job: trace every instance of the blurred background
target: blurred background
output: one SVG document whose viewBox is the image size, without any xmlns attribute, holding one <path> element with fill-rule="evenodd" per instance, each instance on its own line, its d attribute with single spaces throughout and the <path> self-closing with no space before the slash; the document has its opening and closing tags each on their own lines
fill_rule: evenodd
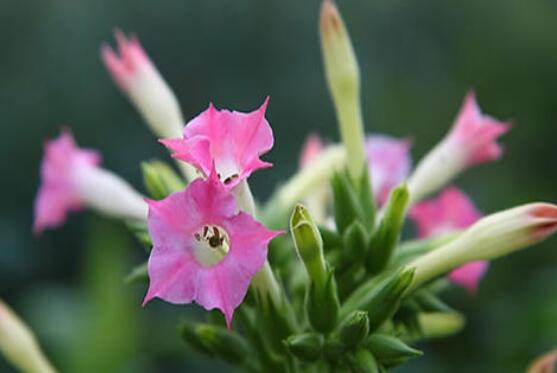
<svg viewBox="0 0 557 373">
<path fill-rule="evenodd" d="M 276 166 L 252 176 L 252 185 L 258 200 L 266 200 L 276 184 L 296 170 L 298 151 L 306 135 L 314 131 L 331 140 L 338 140 L 333 109 L 325 86 L 317 30 L 319 0 L 204 0 L 128 1 L 28 0 L 1 3 L 0 10 L 1 37 L 0 78 L 0 149 L 2 206 L 0 210 L 0 295 L 31 324 L 54 363 L 64 372 L 129 372 L 224 371 L 229 368 L 197 357 L 181 343 L 174 326 L 182 318 L 195 316 L 200 310 L 195 306 L 178 307 L 156 301 L 141 309 L 145 286 L 126 286 L 122 279 L 132 266 L 145 260 L 145 252 L 119 223 L 86 213 L 74 214 L 63 228 L 35 237 L 31 233 L 33 199 L 38 185 L 38 170 L 44 139 L 57 136 L 61 127 L 70 126 L 79 144 L 101 150 L 105 166 L 123 176 L 142 190 L 139 161 L 154 158 L 167 159 L 167 154 L 143 124 L 140 117 L 113 84 L 99 59 L 100 43 L 113 41 L 111 34 L 113 27 L 137 33 L 148 52 L 177 95 L 187 118 L 193 117 L 213 101 L 217 106 L 246 111 L 258 107 L 266 95 L 272 96 L 267 116 L 275 131 L 275 148 L 265 157 Z M 452 121 L 467 90 L 474 87 L 483 110 L 498 118 L 512 120 L 514 127 L 503 139 L 507 152 L 501 161 L 472 169 L 456 182 L 475 199 L 478 207 L 486 213 L 534 200 L 557 202 L 557 109 L 555 90 L 557 83 L 557 1 L 471 0 L 465 1 L 337 0 L 350 31 L 362 69 L 364 113 L 367 131 L 414 138 L 414 162 L 441 138 Z M 534 357 L 557 345 L 557 242 L 556 238 L 493 263 L 475 298 L 456 288 L 449 295 L 449 303 L 469 315 L 467 328 L 457 336 L 421 345 L 426 355 L 398 372 L 521 372 Z M 0 358 L 0 373 L 13 371 Z"/>
</svg>

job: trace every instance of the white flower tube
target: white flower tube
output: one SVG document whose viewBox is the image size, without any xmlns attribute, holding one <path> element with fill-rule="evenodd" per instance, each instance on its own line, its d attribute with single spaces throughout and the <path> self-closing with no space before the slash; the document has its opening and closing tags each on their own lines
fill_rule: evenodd
<svg viewBox="0 0 557 373">
<path fill-rule="evenodd" d="M 411 262 L 408 266 L 416 268 L 412 287 L 416 287 L 425 282 L 452 269 L 472 261 L 493 259 L 534 244 L 546 238 L 557 231 L 557 205 L 546 203 L 531 203 L 496 213 L 482 218 L 456 238 L 445 245 Z"/>
<path fill-rule="evenodd" d="M 15 367 L 21 371 L 27 373 L 55 373 L 56 371 L 52 366 L 41 350 L 32 332 L 28 327 L 5 303 L 0 300 L 0 350 L 7 360 Z"/>
</svg>

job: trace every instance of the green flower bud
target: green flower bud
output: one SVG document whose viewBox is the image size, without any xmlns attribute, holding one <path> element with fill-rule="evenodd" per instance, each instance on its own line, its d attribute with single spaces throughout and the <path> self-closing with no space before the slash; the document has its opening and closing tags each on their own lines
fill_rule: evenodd
<svg viewBox="0 0 557 373">
<path fill-rule="evenodd" d="M 342 253 L 344 260 L 349 263 L 357 263 L 361 262 L 364 258 L 366 254 L 367 250 L 367 239 L 368 241 L 367 233 L 363 225 L 358 221 L 354 221 L 347 229 L 343 235 L 343 239 L 344 247 Z"/>
<path fill-rule="evenodd" d="M 364 222 L 362 207 L 359 200 L 357 192 L 355 190 L 352 182 L 346 173 L 336 173 L 331 180 L 334 202 L 334 216 L 336 225 L 338 230 L 341 234 L 356 220 Z"/>
<path fill-rule="evenodd" d="M 376 274 L 382 271 L 388 264 L 398 243 L 404 220 L 409 199 L 409 193 L 405 183 L 393 189 L 388 200 L 384 214 L 378 229 L 372 236 L 369 245 L 369 250 L 366 262 L 366 267 L 370 273 Z"/>
<path fill-rule="evenodd" d="M 181 334 L 184 340 L 197 350 L 207 354 L 216 356 L 232 364 L 241 365 L 251 353 L 248 343 L 242 336 L 234 332 L 218 326 L 207 324 L 196 324 L 184 323 L 181 327 Z"/>
<path fill-rule="evenodd" d="M 156 161 L 142 162 L 141 167 L 145 186 L 152 198 L 159 200 L 164 198 L 171 193 L 184 189 L 185 185 L 184 181 L 178 176 L 170 166 L 163 162 L 154 160 Z"/>
<path fill-rule="evenodd" d="M 302 334 L 298 334 L 290 336 L 286 339 L 285 344 L 291 353 L 302 361 L 312 362 L 317 360 L 321 355 L 323 347 L 323 339 L 322 335 L 315 333 L 306 333 Z"/>
<path fill-rule="evenodd" d="M 351 369 L 352 373 L 380 373 L 380 367 L 376 359 L 373 354 L 365 349 L 360 349 L 353 355 L 349 355 L 347 362 Z"/>
<path fill-rule="evenodd" d="M 369 320 L 368 313 L 364 311 L 355 311 L 343 320 L 339 327 L 339 337 L 341 342 L 348 349 L 354 349 L 363 341 L 367 338 L 369 331 Z"/>
<path fill-rule="evenodd" d="M 332 96 L 338 119 L 342 139 L 347 152 L 347 157 L 350 161 L 348 165 L 350 174 L 354 181 L 358 180 L 366 162 L 364 146 L 364 132 L 360 99 L 360 83 L 359 68 L 350 38 L 336 6 L 332 0 L 325 0 L 321 7 L 320 26 L 321 44 L 327 82 Z"/>
<path fill-rule="evenodd" d="M 400 365 L 410 359 L 421 356 L 422 352 L 407 345 L 402 341 L 394 336 L 383 334 L 374 334 L 368 338 L 365 345 L 381 364 L 392 366 Z"/>
</svg>

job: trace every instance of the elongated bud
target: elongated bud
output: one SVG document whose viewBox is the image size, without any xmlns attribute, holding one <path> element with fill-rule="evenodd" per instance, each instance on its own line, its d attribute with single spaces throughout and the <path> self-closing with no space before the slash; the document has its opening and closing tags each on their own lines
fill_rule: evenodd
<svg viewBox="0 0 557 373">
<path fill-rule="evenodd" d="M 0 300 L 0 351 L 10 363 L 19 370 L 26 373 L 55 373 L 55 369 L 51 365 L 41 350 L 32 332 L 25 324 L 5 303 Z"/>
<path fill-rule="evenodd" d="M 339 337 L 342 344 L 348 349 L 354 349 L 367 338 L 370 328 L 368 313 L 365 311 L 354 311 L 346 318 L 342 322 L 339 327 Z"/>
<path fill-rule="evenodd" d="M 169 195 L 170 193 L 179 191 L 184 189 L 185 185 L 184 181 L 178 176 L 170 166 L 163 162 L 154 160 L 156 161 L 142 162 L 141 167 L 145 186 L 152 198 L 157 200 L 162 199 Z"/>
<path fill-rule="evenodd" d="M 417 316 L 417 321 L 420 329 L 414 334 L 411 333 L 407 339 L 411 341 L 415 340 L 417 341 L 425 339 L 431 339 L 442 338 L 453 335 L 461 331 L 464 327 L 466 323 L 466 319 L 462 314 L 452 311 L 454 312 L 435 312 L 419 313 Z"/>
<path fill-rule="evenodd" d="M 356 373 L 379 373 L 380 369 L 379 365 L 376 359 L 371 352 L 367 350 L 362 348 L 357 351 L 354 355 L 349 355 L 347 362 L 351 369 L 351 372 Z"/>
<path fill-rule="evenodd" d="M 368 271 L 373 274 L 379 273 L 389 264 L 399 240 L 404 220 L 409 199 L 408 189 L 405 183 L 393 189 L 387 204 L 386 209 L 379 227 L 370 240 L 368 256 L 366 262 L 366 266 Z"/>
<path fill-rule="evenodd" d="M 328 86 L 332 96 L 338 119 L 342 139 L 347 151 L 347 157 L 350 161 L 348 165 L 350 174 L 354 181 L 359 179 L 365 164 L 364 135 L 360 98 L 360 82 L 359 67 L 350 38 L 336 6 L 332 0 L 323 0 L 320 18 L 320 32 L 325 71 Z"/>
<path fill-rule="evenodd" d="M 341 317 L 346 317 L 353 309 L 359 309 L 367 311 L 370 319 L 370 332 L 374 331 L 393 315 L 398 308 L 401 300 L 406 291 L 411 284 L 414 273 L 413 269 L 406 269 L 389 276 L 385 276 L 382 278 L 374 278 L 365 283 L 359 288 L 345 301 L 341 310 Z"/>
<path fill-rule="evenodd" d="M 313 282 L 318 289 L 324 287 L 327 275 L 325 260 L 323 254 L 323 242 L 318 228 L 313 221 L 309 212 L 303 205 L 299 204 L 295 207 L 290 223 L 291 232 L 298 255 L 302 261 L 312 282 Z"/>
<path fill-rule="evenodd" d="M 366 346 L 369 350 L 377 359 L 382 365 L 393 366 L 399 365 L 407 361 L 407 360 L 421 356 L 424 353 L 407 345 L 401 340 L 393 336 L 384 334 L 372 334 L 366 342 Z"/>
<path fill-rule="evenodd" d="M 332 270 L 327 269 L 326 280 L 323 286 L 319 287 L 311 281 L 306 300 L 306 309 L 311 326 L 316 330 L 325 334 L 330 332 L 335 328 L 337 324 L 340 307 L 338 296 L 336 281 Z"/>
<path fill-rule="evenodd" d="M 238 365 L 242 364 L 251 353 L 248 343 L 242 336 L 234 332 L 218 326 L 207 324 L 197 324 L 183 323 L 180 328 L 181 334 L 185 341 L 195 349 L 207 354 L 217 356 L 230 363 Z"/>
<path fill-rule="evenodd" d="M 548 237 L 557 230 L 557 206 L 549 203 L 531 203 L 499 212 L 482 218 L 451 242 L 411 262 L 408 266 L 416 268 L 416 273 L 412 286 L 414 288 L 433 278 L 470 261 L 493 259 L 534 244 Z"/>
<path fill-rule="evenodd" d="M 165 138 L 181 137 L 184 124 L 183 117 L 177 100 L 172 90 L 164 80 L 135 36 L 128 38 L 120 31 L 116 30 L 115 35 L 118 46 L 118 54 L 108 45 L 104 44 L 101 49 L 101 57 L 107 69 L 118 86 L 126 95 L 143 117 L 151 129 L 158 137 Z"/>
<path fill-rule="evenodd" d="M 291 353 L 302 361 L 311 362 L 316 361 L 321 356 L 323 345 L 323 336 L 316 333 L 305 333 L 293 335 L 286 339 L 285 344 Z"/>
</svg>

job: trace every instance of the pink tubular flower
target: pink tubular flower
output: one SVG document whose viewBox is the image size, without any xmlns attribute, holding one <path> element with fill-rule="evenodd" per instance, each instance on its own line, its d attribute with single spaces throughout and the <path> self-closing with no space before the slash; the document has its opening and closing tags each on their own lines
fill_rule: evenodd
<svg viewBox="0 0 557 373">
<path fill-rule="evenodd" d="M 381 205 L 388 199 L 391 189 L 405 180 L 410 172 L 411 166 L 411 158 L 409 153 L 411 146 L 411 141 L 408 139 L 397 139 L 389 136 L 381 135 L 372 135 L 367 137 L 365 146 L 372 182 L 373 188 L 377 202 Z"/>
<path fill-rule="evenodd" d="M 203 112 L 188 123 L 184 129 L 182 139 L 165 139 L 160 141 L 173 152 L 173 157 L 189 163 L 206 176 L 210 174 L 214 163 L 218 178 L 224 183 L 227 188 L 232 188 L 251 175 L 255 170 L 272 166 L 273 165 L 258 158 L 273 147 L 273 136 L 271 128 L 265 117 L 265 113 L 268 102 L 268 97 L 260 108 L 250 113 L 246 113 L 224 110 L 217 110 L 212 104 Z"/>
<path fill-rule="evenodd" d="M 78 148 L 70 132 L 64 131 L 57 139 L 46 142 L 44 149 L 44 155 L 41 165 L 41 183 L 35 201 L 35 215 L 33 231 L 40 234 L 44 229 L 56 227 L 63 224 L 68 212 L 80 210 L 84 205 L 91 207 L 107 215 L 135 219 L 146 219 L 146 205 L 138 193 L 119 177 L 99 167 L 100 161 L 100 156 L 96 151 Z"/>
<path fill-rule="evenodd" d="M 149 58 L 136 37 L 127 38 L 123 33 L 118 30 L 114 32 L 118 47 L 118 54 L 109 46 L 105 44 L 101 47 L 101 56 L 104 63 L 118 87 L 126 94 L 143 117 L 154 133 L 161 137 L 169 137 L 180 136 L 184 124 L 183 117 L 176 98 L 172 91 Z"/>
<path fill-rule="evenodd" d="M 64 223 L 68 212 L 81 210 L 82 202 L 74 183 L 75 169 L 80 168 L 90 168 L 97 167 L 101 161 L 100 155 L 95 150 L 79 149 L 76 145 L 72 136 L 68 131 L 64 131 L 57 139 L 45 143 L 44 150 L 44 156 L 41 166 L 41 185 L 38 191 L 35 202 L 35 217 L 33 230 L 37 233 L 41 233 L 46 228 L 56 227 Z"/>
<path fill-rule="evenodd" d="M 511 126 L 507 123 L 499 121 L 489 116 L 482 114 L 476 100 L 474 93 L 470 92 L 466 97 L 459 113 L 452 128 L 442 141 L 419 162 L 409 181 L 409 185 L 412 201 L 417 201 L 447 184 L 460 173 L 468 167 L 500 158 L 503 152 L 502 147 L 496 142 L 497 138 L 507 132 Z"/>
<path fill-rule="evenodd" d="M 438 198 L 422 202 L 414 206 L 409 213 L 410 218 L 414 220 L 418 228 L 419 236 L 425 238 L 441 234 L 448 233 L 455 230 L 467 228 L 481 218 L 481 215 L 472 202 L 464 193 L 455 187 L 449 187 L 444 190 Z M 452 282 L 465 288 L 471 293 L 475 293 L 478 287 L 480 280 L 487 270 L 488 266 L 488 261 L 475 261 L 463 265 L 455 269 L 448 274 L 448 277 Z"/>
<path fill-rule="evenodd" d="M 208 310 L 217 308 L 222 311 L 229 326 L 235 309 L 239 306 L 245 296 L 252 277 L 261 269 L 266 259 L 268 242 L 283 232 L 269 230 L 244 212 L 238 212 L 234 197 L 225 188 L 221 183 L 212 177 L 208 180 L 196 179 L 184 191 L 175 193 L 160 201 L 148 201 L 149 207 L 148 226 L 153 243 L 153 247 L 148 264 L 150 285 L 143 304 L 156 297 L 172 303 L 181 304 L 196 302 Z"/>
</svg>

